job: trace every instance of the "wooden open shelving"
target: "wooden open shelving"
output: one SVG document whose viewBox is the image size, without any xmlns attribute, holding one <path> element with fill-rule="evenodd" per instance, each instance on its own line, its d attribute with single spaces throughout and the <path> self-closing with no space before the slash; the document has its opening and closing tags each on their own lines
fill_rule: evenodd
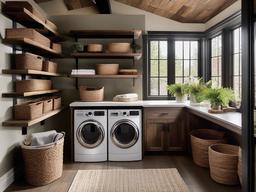
<svg viewBox="0 0 256 192">
<path fill-rule="evenodd" d="M 61 91 L 57 89 L 53 89 L 51 90 L 40 91 L 26 92 L 20 93 L 16 92 L 6 93 L 2 93 L 2 97 L 28 97 L 42 95 L 56 93 Z"/>
<path fill-rule="evenodd" d="M 3 127 L 4 126 L 19 127 L 28 127 L 41 122 L 59 113 L 64 109 L 62 108 L 60 109 L 58 109 L 45 114 L 42 116 L 38 118 L 31 120 L 9 120 L 2 122 Z"/>
<path fill-rule="evenodd" d="M 142 34 L 142 30 L 73 30 L 69 33 L 76 38 L 95 38 L 99 39 L 108 38 L 130 38 L 139 39 Z"/>
<path fill-rule="evenodd" d="M 40 44 L 40 43 L 37 42 L 27 38 L 15 38 L 10 39 L 3 39 L 2 42 L 3 44 L 10 45 L 20 46 L 23 50 L 28 51 L 34 53 L 38 55 L 52 57 L 61 57 L 61 54 L 50 48 Z"/>
<path fill-rule="evenodd" d="M 5 8 L 5 4 L 3 4 L 3 6 L 2 10 L 4 15 L 13 20 L 28 28 L 34 28 L 44 34 L 48 36 L 59 36 L 59 33 L 55 30 L 50 27 L 45 23 L 45 19 L 43 20 L 38 17 L 25 8 L 21 8 L 20 11 L 6 11 Z"/>
<path fill-rule="evenodd" d="M 141 58 L 142 54 L 143 53 L 92 53 L 85 52 L 81 53 L 75 53 L 71 54 L 72 57 L 79 58 L 103 58 L 118 59 L 122 59 L 120 58 L 127 59 L 135 59 L 137 60 Z"/>
<path fill-rule="evenodd" d="M 31 70 L 23 69 L 25 70 L 11 69 L 6 69 L 2 70 L 2 73 L 5 74 L 9 74 L 24 75 L 38 75 L 47 76 L 58 77 L 63 75 L 56 73 L 52 73 L 43 71 Z"/>
<path fill-rule="evenodd" d="M 70 75 L 70 77 L 74 78 L 78 78 L 93 79 L 130 79 L 141 78 L 142 76 L 141 74 L 138 74 L 134 75 Z"/>
</svg>

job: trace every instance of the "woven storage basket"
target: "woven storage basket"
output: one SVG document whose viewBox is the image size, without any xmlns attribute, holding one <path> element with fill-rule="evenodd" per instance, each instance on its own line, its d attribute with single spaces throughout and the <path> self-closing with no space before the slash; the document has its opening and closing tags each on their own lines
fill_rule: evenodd
<svg viewBox="0 0 256 192">
<path fill-rule="evenodd" d="M 31 120 L 37 118 L 39 118 L 43 113 L 43 102 L 41 101 L 32 101 L 28 102 L 17 105 L 14 106 L 14 116 L 16 120 Z"/>
<path fill-rule="evenodd" d="M 35 79 L 31 79 L 29 80 L 22 80 L 16 81 L 16 92 L 21 93 L 26 92 L 39 91 L 50 90 L 52 86 L 52 84 L 51 80 L 41 80 Z"/>
<path fill-rule="evenodd" d="M 43 112 L 44 114 L 49 112 L 53 110 L 53 99 L 51 98 L 45 98 L 43 101 Z"/>
<path fill-rule="evenodd" d="M 208 148 L 210 145 L 218 143 L 226 143 L 225 134 L 225 132 L 218 131 L 210 129 L 197 129 L 193 131 L 192 131 L 190 135 L 191 139 L 191 143 L 193 160 L 197 165 L 208 168 L 209 167 Z"/>
<path fill-rule="evenodd" d="M 23 53 L 25 54 L 16 54 L 14 55 L 15 69 L 22 69 L 35 70 L 42 71 L 43 67 L 43 60 L 41 56 L 36 55 L 28 53 Z"/>
<path fill-rule="evenodd" d="M 103 45 L 101 44 L 88 44 L 87 47 L 87 52 L 102 52 L 103 50 Z"/>
<path fill-rule="evenodd" d="M 61 177 L 63 169 L 63 155 L 64 135 L 63 138 L 59 140 L 54 143 L 41 148 L 26 146 L 23 144 L 21 145 L 22 149 L 23 158 L 25 163 L 25 173 L 27 182 L 32 185 L 36 186 L 40 186 L 48 184 L 56 180 Z"/>
<path fill-rule="evenodd" d="M 91 88 L 84 86 L 80 86 L 79 89 L 80 93 L 80 97 L 81 101 L 90 102 L 96 102 L 103 101 L 104 97 L 104 87 L 95 88 Z"/>
<path fill-rule="evenodd" d="M 56 96 L 54 97 L 53 98 L 53 110 L 56 110 L 61 108 L 61 99 L 62 101 L 61 97 L 57 96 Z"/>
<path fill-rule="evenodd" d="M 119 70 L 119 64 L 96 64 L 96 73 L 100 75 L 117 75 Z"/>
<path fill-rule="evenodd" d="M 215 181 L 222 184 L 231 185 L 235 185 L 239 184 L 239 180 L 237 172 L 238 160 L 238 146 L 231 145 L 225 144 L 214 144 L 209 147 L 209 154 L 210 172 L 211 178 Z"/>
<path fill-rule="evenodd" d="M 61 53 L 62 51 L 62 45 L 58 43 L 51 43 L 51 48 L 58 53 Z"/>
<path fill-rule="evenodd" d="M 130 43 L 109 43 L 107 47 L 107 51 L 113 53 L 126 53 L 131 52 Z"/>
<path fill-rule="evenodd" d="M 18 28 L 16 29 L 6 29 L 6 38 L 9 39 L 17 39 L 21 38 L 23 39 L 25 38 L 30 39 L 38 43 L 39 43 L 44 46 L 49 47 L 50 47 L 50 39 L 49 39 L 38 32 L 36 30 L 27 28 Z"/>
<path fill-rule="evenodd" d="M 241 147 L 239 147 L 238 154 L 238 173 L 240 184 L 242 184 L 242 151 Z"/>
<path fill-rule="evenodd" d="M 45 60 L 43 62 L 43 71 L 44 71 L 52 73 L 57 73 L 57 63 L 51 61 Z"/>
</svg>

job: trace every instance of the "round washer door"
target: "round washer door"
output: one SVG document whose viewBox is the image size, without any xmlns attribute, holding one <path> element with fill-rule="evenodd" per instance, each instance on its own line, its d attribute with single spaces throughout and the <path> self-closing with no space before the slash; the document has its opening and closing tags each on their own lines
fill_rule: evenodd
<svg viewBox="0 0 256 192">
<path fill-rule="evenodd" d="M 115 123 L 111 130 L 111 138 L 113 143 L 117 146 L 124 149 L 132 147 L 134 145 L 135 145 L 139 138 L 139 131 L 137 125 L 133 122 L 129 120 L 120 120 Z"/>
<path fill-rule="evenodd" d="M 77 130 L 76 135 L 78 142 L 83 146 L 87 148 L 94 148 L 100 145 L 102 142 L 104 138 L 104 134 L 105 135 L 103 126 L 98 122 L 93 120 L 87 120 L 82 123 Z"/>
</svg>

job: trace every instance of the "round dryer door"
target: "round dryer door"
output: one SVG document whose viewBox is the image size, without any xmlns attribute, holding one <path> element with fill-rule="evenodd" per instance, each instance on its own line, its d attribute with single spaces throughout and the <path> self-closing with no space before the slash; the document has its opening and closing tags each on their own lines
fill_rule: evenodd
<svg viewBox="0 0 256 192">
<path fill-rule="evenodd" d="M 137 140 L 138 142 L 139 135 L 139 131 L 137 125 L 133 122 L 129 120 L 121 120 L 117 122 L 116 122 L 112 128 L 111 131 L 111 138 L 113 143 L 117 146 L 121 148 L 129 148 L 136 144 Z"/>
<path fill-rule="evenodd" d="M 76 134 L 78 141 L 81 145 L 87 148 L 94 148 L 100 145 L 102 142 L 104 138 L 104 129 L 102 125 L 98 122 L 93 120 L 89 120 L 84 122 L 83 122 L 79 127 Z"/>
</svg>

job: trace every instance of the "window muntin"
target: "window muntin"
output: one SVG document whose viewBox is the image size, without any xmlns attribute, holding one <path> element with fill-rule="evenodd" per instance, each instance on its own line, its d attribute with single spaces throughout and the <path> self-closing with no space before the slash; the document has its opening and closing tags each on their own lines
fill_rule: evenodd
<svg viewBox="0 0 256 192">
<path fill-rule="evenodd" d="M 232 55 L 233 59 L 233 87 L 236 97 L 236 99 L 240 100 L 241 98 L 241 93 L 242 75 L 242 68 L 241 61 L 242 57 L 241 44 L 241 27 L 234 29 L 233 32 L 233 51 Z"/>
<path fill-rule="evenodd" d="M 175 41 L 175 83 L 186 83 L 189 81 L 190 77 L 198 78 L 198 65 L 199 61 L 198 56 L 198 41 Z"/>
<path fill-rule="evenodd" d="M 222 36 L 220 35 L 211 39 L 211 79 L 214 86 L 220 87 L 222 84 Z"/>
</svg>

